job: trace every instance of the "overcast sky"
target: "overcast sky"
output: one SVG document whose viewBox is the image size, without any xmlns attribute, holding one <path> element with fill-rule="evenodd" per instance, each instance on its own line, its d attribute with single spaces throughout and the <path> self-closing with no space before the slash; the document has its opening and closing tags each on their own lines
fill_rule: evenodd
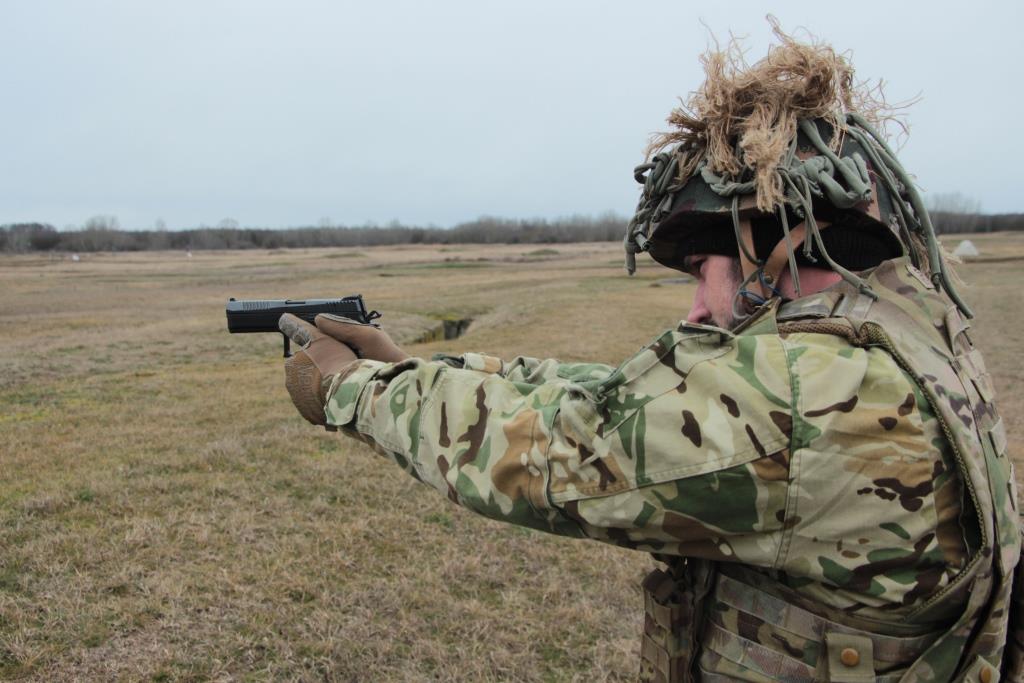
<svg viewBox="0 0 1024 683">
<path fill-rule="evenodd" d="M 233 219 L 243 225 L 275 227 L 376 222 L 447 226 L 484 215 L 518 218 L 633 212 L 638 191 L 631 175 L 650 133 L 661 128 L 668 111 L 703 79 L 698 59 L 710 36 L 747 35 L 751 59 L 764 55 L 770 38 L 764 2 L 451 1 L 196 1 L 0 0 L 0 224 L 23 220 L 78 226 L 95 214 L 116 215 L 124 228 L 152 228 L 161 218 L 171 230 Z M 1020 129 L 1023 2 L 868 2 L 777 2 L 772 10 L 788 31 L 803 26 L 841 50 L 851 50 L 859 78 L 884 78 L 891 101 L 922 98 L 909 112 L 912 130 L 900 156 L 928 194 L 961 192 L 989 212 L 1024 211 L 1019 163 L 1024 156 Z"/>
</svg>

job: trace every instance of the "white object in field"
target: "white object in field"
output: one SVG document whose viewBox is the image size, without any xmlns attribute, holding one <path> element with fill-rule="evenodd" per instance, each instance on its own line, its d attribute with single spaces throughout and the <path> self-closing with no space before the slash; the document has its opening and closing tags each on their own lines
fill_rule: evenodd
<svg viewBox="0 0 1024 683">
<path fill-rule="evenodd" d="M 187 251 L 187 258 L 192 258 L 193 256 L 192 252 L 190 251 L 191 250 Z"/>
<path fill-rule="evenodd" d="M 968 257 L 979 256 L 979 251 L 971 240 L 962 240 L 953 251 L 953 255 L 959 257 Z"/>
<path fill-rule="evenodd" d="M 71 260 L 75 262 L 76 262 L 80 261 L 80 258 L 78 254 L 74 254 L 71 256 Z"/>
</svg>

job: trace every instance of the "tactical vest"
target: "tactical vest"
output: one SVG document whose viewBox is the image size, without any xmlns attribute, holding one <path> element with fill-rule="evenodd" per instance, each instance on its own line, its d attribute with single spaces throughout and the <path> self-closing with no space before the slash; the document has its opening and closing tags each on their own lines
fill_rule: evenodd
<svg viewBox="0 0 1024 683">
<path fill-rule="evenodd" d="M 960 574 L 902 623 L 889 623 L 856 617 L 813 603 L 762 573 L 731 564 L 660 557 L 669 568 L 652 572 L 644 581 L 645 621 L 641 653 L 641 680 L 662 683 L 755 680 L 803 683 L 811 681 L 909 683 L 1024 681 L 1024 571 L 1013 468 L 1006 451 L 1006 434 L 995 405 L 991 378 L 970 339 L 967 324 L 956 307 L 937 291 L 928 278 L 902 258 L 881 264 L 867 277 L 877 301 L 844 282 L 822 292 L 789 303 L 764 306 L 737 334 L 812 332 L 846 337 L 853 346 L 884 349 L 918 385 L 927 398 L 954 453 L 963 489 L 963 505 L 974 509 L 979 541 Z M 795 634 L 803 645 L 797 653 L 786 642 Z M 775 630 L 788 638 L 772 638 Z"/>
</svg>

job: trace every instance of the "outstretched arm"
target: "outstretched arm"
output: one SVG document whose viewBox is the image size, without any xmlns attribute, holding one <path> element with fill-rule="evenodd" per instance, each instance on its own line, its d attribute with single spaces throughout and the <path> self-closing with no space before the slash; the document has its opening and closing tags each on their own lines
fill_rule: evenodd
<svg viewBox="0 0 1024 683">
<path fill-rule="evenodd" d="M 781 529 L 781 520 L 757 504 L 764 488 L 785 488 L 785 477 L 766 483 L 761 475 L 772 467 L 771 457 L 786 448 L 788 435 L 767 417 L 767 406 L 786 411 L 788 375 L 768 376 L 773 390 L 745 390 L 733 398 L 723 393 L 722 377 L 740 378 L 728 365 L 737 361 L 738 344 L 719 344 L 718 333 L 667 333 L 618 368 L 585 364 L 567 366 L 551 361 L 514 360 L 510 367 L 486 356 L 467 354 L 460 362 L 411 359 L 393 365 L 360 360 L 332 379 L 326 409 L 329 423 L 361 438 L 416 477 L 459 504 L 493 518 L 568 536 L 588 536 L 625 546 L 661 552 L 720 557 L 721 537 L 760 538 L 762 561 L 772 552 L 762 535 Z M 718 496 L 719 487 L 728 482 L 751 496 Z M 785 357 L 778 343 L 762 351 L 785 368 Z M 763 460 L 769 467 L 755 467 L 750 463 Z"/>
<path fill-rule="evenodd" d="M 585 536 L 628 547 L 665 554 L 735 562 L 785 571 L 800 589 L 838 607 L 888 605 L 902 610 L 940 589 L 963 566 L 958 554 L 944 562 L 941 538 L 955 538 L 959 507 L 949 485 L 955 464 L 934 447 L 943 437 L 914 383 L 883 350 L 851 348 L 843 338 L 809 334 L 786 340 L 776 335 L 733 336 L 725 332 L 685 326 L 664 334 L 615 370 L 581 380 L 541 371 L 542 361 L 525 374 L 471 369 L 415 359 L 389 363 L 359 360 L 330 375 L 323 389 L 326 421 L 374 446 L 414 476 L 461 504 L 489 517 L 568 536 Z M 857 514 L 835 515 L 837 510 L 855 510 Z"/>
</svg>

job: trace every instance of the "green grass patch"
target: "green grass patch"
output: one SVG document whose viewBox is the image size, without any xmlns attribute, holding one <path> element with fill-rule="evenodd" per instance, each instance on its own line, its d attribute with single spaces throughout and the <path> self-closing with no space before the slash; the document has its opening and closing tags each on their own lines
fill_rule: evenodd
<svg viewBox="0 0 1024 683">
<path fill-rule="evenodd" d="M 76 491 L 74 498 L 79 502 L 85 503 L 92 502 L 96 499 L 96 493 L 92 490 L 88 488 L 83 488 Z"/>
<path fill-rule="evenodd" d="M 429 514 L 425 518 L 426 521 L 440 526 L 446 529 L 452 529 L 454 525 L 452 518 L 449 514 L 442 512 L 437 512 Z"/>
<path fill-rule="evenodd" d="M 0 568 L 0 592 L 15 594 L 19 594 L 23 593 L 22 583 L 24 576 L 24 570 L 22 565 L 12 563 Z"/>
</svg>

